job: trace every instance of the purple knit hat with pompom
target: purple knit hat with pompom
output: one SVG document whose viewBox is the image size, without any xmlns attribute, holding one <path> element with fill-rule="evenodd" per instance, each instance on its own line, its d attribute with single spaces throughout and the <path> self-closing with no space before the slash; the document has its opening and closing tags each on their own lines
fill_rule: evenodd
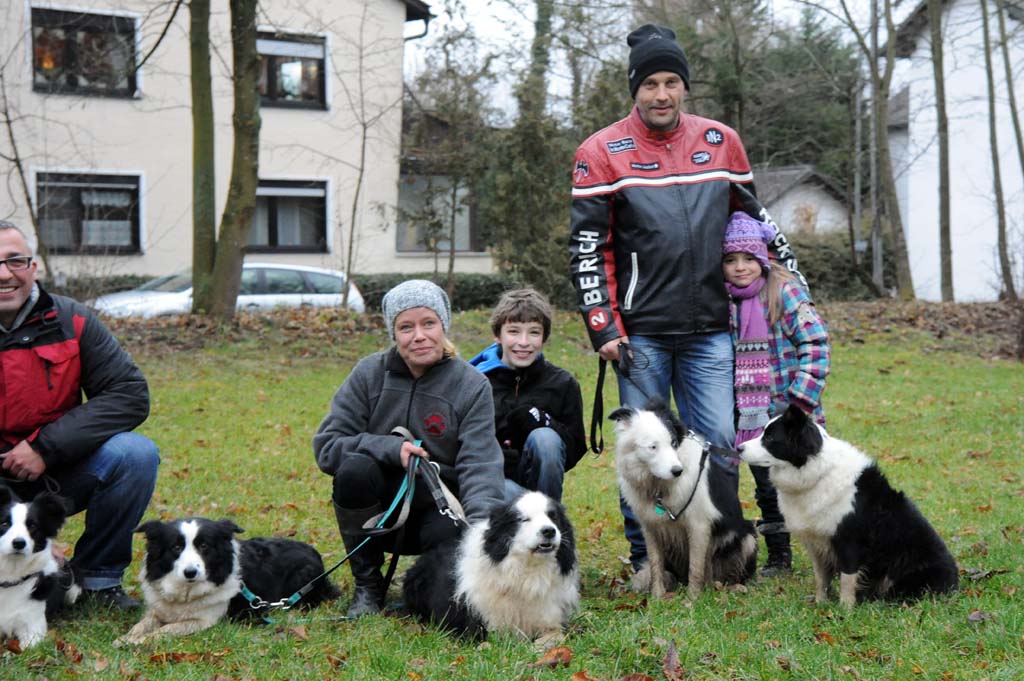
<svg viewBox="0 0 1024 681">
<path fill-rule="evenodd" d="M 770 268 L 770 261 L 766 244 L 775 238 L 776 232 L 772 227 L 751 217 L 745 213 L 737 211 L 730 216 L 726 229 L 723 241 L 722 250 L 723 256 L 730 253 L 739 252 L 749 253 L 757 259 L 767 273 Z"/>
</svg>

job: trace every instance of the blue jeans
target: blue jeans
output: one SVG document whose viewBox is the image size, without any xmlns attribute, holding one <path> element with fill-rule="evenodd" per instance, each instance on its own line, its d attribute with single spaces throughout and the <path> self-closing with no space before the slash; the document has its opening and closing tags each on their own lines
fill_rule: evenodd
<svg viewBox="0 0 1024 681">
<path fill-rule="evenodd" d="M 735 439 L 734 412 L 734 350 L 730 334 L 724 332 L 681 336 L 628 336 L 633 355 L 628 363 L 628 376 L 624 375 L 619 365 L 615 364 L 621 405 L 642 408 L 650 398 L 657 398 L 667 405 L 673 396 L 680 419 L 685 426 L 707 437 L 711 444 L 731 449 Z M 630 544 L 630 559 L 635 568 L 644 562 L 647 553 L 641 529 L 632 511 L 620 495 L 620 506 L 624 519 L 625 534 Z M 733 476 L 738 487 L 738 467 L 713 452 L 709 458 Z"/>
<path fill-rule="evenodd" d="M 527 490 L 541 491 L 559 502 L 562 496 L 566 454 L 566 444 L 554 429 L 545 427 L 535 429 L 527 436 L 514 476 L 505 480 L 505 495 L 507 500 L 512 500 Z"/>
<path fill-rule="evenodd" d="M 159 461 L 159 449 L 149 438 L 133 432 L 126 432 L 114 436 L 89 455 L 67 467 L 46 471 L 60 486 L 59 494 L 69 501 L 71 515 L 86 510 L 85 529 L 75 546 L 72 567 L 82 587 L 86 589 L 101 589 L 121 585 L 122 575 L 132 560 L 132 536 L 148 505 L 155 486 Z"/>
</svg>

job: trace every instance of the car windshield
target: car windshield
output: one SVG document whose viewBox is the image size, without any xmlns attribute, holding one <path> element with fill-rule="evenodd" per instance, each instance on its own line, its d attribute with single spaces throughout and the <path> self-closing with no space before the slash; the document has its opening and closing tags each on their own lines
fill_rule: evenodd
<svg viewBox="0 0 1024 681">
<path fill-rule="evenodd" d="M 188 271 L 167 275 L 157 278 L 138 287 L 136 290 L 145 291 L 176 292 L 181 292 L 190 288 L 192 285 L 191 273 L 189 269 Z"/>
</svg>

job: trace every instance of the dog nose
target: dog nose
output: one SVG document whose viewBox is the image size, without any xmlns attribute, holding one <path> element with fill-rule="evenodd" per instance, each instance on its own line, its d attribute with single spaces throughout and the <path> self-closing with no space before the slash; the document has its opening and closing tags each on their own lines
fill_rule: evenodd
<svg viewBox="0 0 1024 681">
<path fill-rule="evenodd" d="M 682 467 L 677 465 L 672 467 L 670 472 L 671 472 L 674 477 L 678 477 L 682 474 L 683 470 L 683 468 Z"/>
<path fill-rule="evenodd" d="M 187 567 L 183 572 L 186 579 L 191 580 L 195 579 L 198 574 L 198 570 L 193 567 Z"/>
<path fill-rule="evenodd" d="M 548 540 L 553 539 L 556 533 L 556 528 L 552 526 L 547 526 L 541 529 L 540 533 L 544 538 Z"/>
<path fill-rule="evenodd" d="M 26 539 L 20 538 L 15 538 L 11 543 L 13 549 L 17 551 L 23 550 L 27 545 Z"/>
</svg>

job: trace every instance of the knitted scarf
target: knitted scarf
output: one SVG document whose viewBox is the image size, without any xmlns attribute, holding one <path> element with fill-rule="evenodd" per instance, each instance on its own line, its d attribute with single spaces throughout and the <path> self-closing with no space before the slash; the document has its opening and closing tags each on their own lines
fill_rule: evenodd
<svg viewBox="0 0 1024 681">
<path fill-rule="evenodd" d="M 735 352 L 735 376 L 734 380 L 736 403 L 739 416 L 735 446 L 739 445 L 760 435 L 767 422 L 771 399 L 772 380 L 768 341 L 769 331 L 759 294 L 767 282 L 765 277 L 760 277 L 747 287 L 737 287 L 727 282 L 725 287 L 739 306 L 739 323 L 738 336 Z"/>
</svg>

